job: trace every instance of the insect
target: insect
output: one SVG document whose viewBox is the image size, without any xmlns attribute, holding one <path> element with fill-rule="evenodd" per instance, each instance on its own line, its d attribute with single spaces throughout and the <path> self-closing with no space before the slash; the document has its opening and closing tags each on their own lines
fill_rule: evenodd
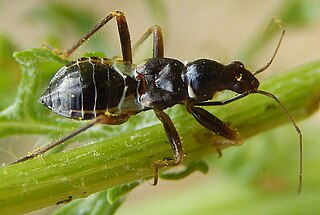
<svg viewBox="0 0 320 215">
<path fill-rule="evenodd" d="M 215 116 L 199 106 L 214 106 L 225 105 L 251 94 L 261 94 L 274 100 L 286 114 L 299 136 L 300 152 L 299 185 L 299 191 L 301 190 L 302 176 L 302 133 L 289 113 L 279 100 L 273 94 L 259 89 L 259 82 L 255 76 L 268 68 L 274 59 L 284 35 L 284 30 L 275 51 L 270 61 L 263 67 L 252 73 L 246 69 L 241 62 L 235 61 L 228 65 L 224 65 L 213 60 L 205 59 L 199 59 L 185 64 L 175 59 L 164 57 L 164 49 L 162 32 L 160 27 L 156 25 L 148 29 L 132 48 L 128 26 L 124 12 L 114 11 L 109 14 L 70 48 L 63 53 L 62 57 L 67 58 L 80 46 L 112 19 L 116 19 L 119 33 L 122 52 L 122 60 L 92 57 L 82 58 L 72 61 L 60 69 L 52 79 L 47 89 L 41 98 L 41 102 L 52 111 L 64 117 L 80 120 L 91 120 L 93 121 L 56 141 L 51 143 L 16 161 L 15 163 L 31 159 L 62 143 L 97 124 L 105 124 L 112 125 L 125 123 L 130 117 L 144 111 L 153 110 L 158 119 L 162 122 L 165 132 L 174 154 L 174 159 L 157 160 L 153 163 L 154 169 L 154 185 L 158 184 L 158 170 L 167 166 L 176 166 L 183 161 L 184 153 L 180 138 L 171 119 L 163 110 L 177 104 L 184 105 L 186 109 L 203 127 L 232 141 L 236 144 L 243 142 L 240 135 Z M 151 35 L 153 39 L 153 57 L 135 65 L 132 60 L 132 53 Z M 231 90 L 238 94 L 234 97 L 221 101 L 212 101 L 213 96 L 217 93 L 225 90 Z"/>
</svg>

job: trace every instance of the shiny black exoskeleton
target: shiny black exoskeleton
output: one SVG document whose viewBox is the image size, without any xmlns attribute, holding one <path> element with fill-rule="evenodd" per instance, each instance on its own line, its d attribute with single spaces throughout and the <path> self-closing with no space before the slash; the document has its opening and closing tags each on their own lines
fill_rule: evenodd
<svg viewBox="0 0 320 215">
<path fill-rule="evenodd" d="M 224 65 L 214 60 L 204 59 L 195 60 L 186 64 L 174 59 L 164 57 L 163 37 L 159 26 L 150 27 L 133 48 L 134 52 L 151 34 L 153 37 L 153 57 L 135 65 L 132 61 L 132 51 L 129 31 L 124 14 L 119 11 L 114 11 L 104 18 L 90 31 L 64 53 L 63 57 L 67 57 L 76 50 L 79 46 L 113 18 L 116 17 L 120 38 L 123 60 L 117 60 L 92 57 L 79 59 L 71 62 L 59 70 L 50 82 L 49 86 L 41 98 L 42 103 L 51 110 L 62 116 L 74 119 L 83 120 L 93 119 L 92 122 L 55 142 L 48 145 L 17 161 L 18 162 L 32 158 L 62 143 L 98 123 L 111 125 L 125 123 L 131 116 L 143 111 L 152 109 L 162 123 L 174 153 L 174 159 L 159 160 L 154 162 L 155 175 L 153 184 L 157 183 L 159 169 L 166 166 L 175 166 L 182 162 L 184 154 L 180 138 L 170 118 L 163 110 L 180 103 L 185 106 L 187 111 L 202 125 L 209 130 L 226 138 L 237 144 L 243 143 L 239 134 L 213 115 L 199 106 L 205 106 L 224 105 L 253 93 L 258 93 L 274 99 L 286 113 L 300 137 L 300 146 L 302 146 L 301 132 L 285 108 L 275 96 L 267 92 L 259 90 L 259 83 L 255 75 L 267 69 L 273 60 L 280 44 L 280 40 L 274 55 L 268 64 L 254 73 L 247 70 L 241 62 L 235 61 L 228 65 Z M 226 89 L 236 92 L 238 96 L 222 101 L 212 101 L 215 94 Z M 302 173 L 302 166 L 299 171 Z"/>
<path fill-rule="evenodd" d="M 126 114 L 133 115 L 145 110 L 156 108 L 165 109 L 179 103 L 201 102 L 211 100 L 215 93 L 227 89 L 232 90 L 240 94 L 242 93 L 254 91 L 258 88 L 259 84 L 258 80 L 249 72 L 244 67 L 242 63 L 238 62 L 225 66 L 215 61 L 206 59 L 201 59 L 191 62 L 186 65 L 177 60 L 168 58 L 152 58 L 138 64 L 136 68 L 133 64 L 120 61 L 113 61 L 109 59 L 90 57 L 88 58 L 82 58 L 71 62 L 59 70 L 50 82 L 49 86 L 41 98 L 41 102 L 47 107 L 58 114 L 65 117 L 82 120 L 95 118 L 100 115 L 117 115 Z"/>
<path fill-rule="evenodd" d="M 135 114 L 142 109 L 135 100 L 137 93 L 136 94 L 137 83 L 135 79 L 124 72 L 132 73 L 133 65 L 130 63 L 119 61 L 114 61 L 102 58 L 90 57 L 76 60 L 69 63 L 58 71 L 51 81 L 47 89 L 41 98 L 41 102 L 47 107 L 58 114 L 65 117 L 82 120 L 86 120 L 95 118 L 100 115 L 115 115 L 129 113 Z"/>
</svg>

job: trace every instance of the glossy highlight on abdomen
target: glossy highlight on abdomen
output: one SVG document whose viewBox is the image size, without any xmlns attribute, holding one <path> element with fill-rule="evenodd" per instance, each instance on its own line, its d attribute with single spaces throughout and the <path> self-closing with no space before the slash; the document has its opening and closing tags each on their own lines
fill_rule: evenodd
<svg viewBox="0 0 320 215">
<path fill-rule="evenodd" d="M 124 76 L 107 63 L 107 59 L 94 58 L 82 58 L 71 62 L 59 70 L 51 81 L 49 86 L 41 98 L 41 102 L 50 109 L 58 114 L 69 118 L 78 119 L 91 119 L 108 111 L 112 111 L 113 108 L 118 106 L 121 100 L 125 86 L 125 81 Z"/>
</svg>

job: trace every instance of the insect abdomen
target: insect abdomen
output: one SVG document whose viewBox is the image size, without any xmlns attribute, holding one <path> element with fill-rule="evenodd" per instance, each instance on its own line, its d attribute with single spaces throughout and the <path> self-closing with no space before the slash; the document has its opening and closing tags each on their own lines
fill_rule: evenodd
<svg viewBox="0 0 320 215">
<path fill-rule="evenodd" d="M 94 118 L 98 115 L 108 112 L 112 113 L 116 111 L 119 104 L 125 96 L 126 92 L 124 92 L 126 84 L 126 78 L 132 78 L 122 74 L 116 70 L 109 64 L 110 60 L 97 58 L 81 58 L 68 64 L 60 69 L 53 78 L 44 94 L 41 98 L 41 102 L 50 109 L 58 114 L 69 118 L 80 119 L 90 119 Z"/>
</svg>

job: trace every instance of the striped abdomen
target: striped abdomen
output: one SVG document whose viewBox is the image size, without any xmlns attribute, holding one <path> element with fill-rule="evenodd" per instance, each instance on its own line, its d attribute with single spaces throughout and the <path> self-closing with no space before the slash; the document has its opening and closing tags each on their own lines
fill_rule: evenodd
<svg viewBox="0 0 320 215">
<path fill-rule="evenodd" d="M 116 115 L 132 111 L 138 112 L 140 107 L 136 106 L 135 98 L 137 82 L 131 77 L 123 73 L 130 74 L 132 66 L 131 64 L 120 62 L 114 62 L 108 59 L 92 58 L 82 58 L 71 62 L 59 70 L 50 82 L 49 86 L 41 98 L 41 102 L 50 109 L 58 114 L 69 118 L 80 119 L 91 119 L 101 114 L 112 114 Z"/>
</svg>

